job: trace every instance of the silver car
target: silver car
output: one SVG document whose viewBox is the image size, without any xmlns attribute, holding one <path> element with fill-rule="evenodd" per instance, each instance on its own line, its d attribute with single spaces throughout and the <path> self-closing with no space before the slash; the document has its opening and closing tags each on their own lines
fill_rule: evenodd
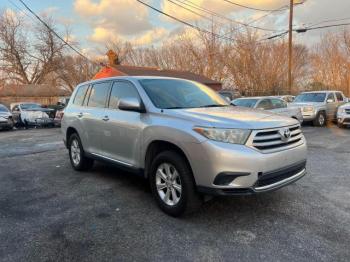
<svg viewBox="0 0 350 262">
<path fill-rule="evenodd" d="M 239 195 L 252 194 L 275 190 L 296 181 L 306 174 L 306 142 L 297 120 L 269 113 L 264 111 L 233 107 L 214 91 L 202 84 L 182 79 L 154 77 L 128 77 L 124 76 L 103 79 L 82 83 L 76 88 L 64 112 L 62 123 L 63 139 L 68 149 L 71 163 L 75 170 L 86 170 L 92 167 L 94 160 L 101 160 L 113 163 L 139 174 L 148 179 L 155 199 L 161 209 L 169 215 L 177 216 L 195 209 L 202 202 L 204 194 L 221 195 Z"/>
<path fill-rule="evenodd" d="M 13 118 L 11 113 L 8 109 L 8 108 L 1 104 L 0 105 L 0 130 L 2 129 L 7 130 L 11 130 L 13 129 L 14 123 Z"/>
<path fill-rule="evenodd" d="M 300 108 L 302 112 L 304 121 L 307 122 L 312 122 L 314 126 L 325 126 L 327 121 L 336 121 L 336 115 L 338 107 L 348 101 L 341 91 L 315 91 L 311 92 L 305 92 L 298 95 L 290 106 Z"/>
<path fill-rule="evenodd" d="M 337 123 L 340 128 L 341 128 L 345 126 L 350 126 L 350 103 L 346 103 L 338 108 L 337 113 Z"/>
<path fill-rule="evenodd" d="M 231 104 L 238 106 L 258 109 L 270 111 L 270 112 L 282 115 L 293 118 L 297 120 L 301 123 L 303 122 L 303 116 L 300 109 L 295 107 L 288 107 L 288 106 L 287 102 L 282 99 L 274 97 L 248 97 L 246 98 L 239 98 L 232 101 Z"/>
</svg>

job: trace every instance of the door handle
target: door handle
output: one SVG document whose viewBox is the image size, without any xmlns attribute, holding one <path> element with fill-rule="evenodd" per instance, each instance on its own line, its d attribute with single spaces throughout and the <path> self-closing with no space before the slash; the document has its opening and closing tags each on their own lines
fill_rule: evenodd
<svg viewBox="0 0 350 262">
<path fill-rule="evenodd" d="M 109 117 L 107 116 L 106 116 L 101 120 L 105 121 L 109 121 Z"/>
<path fill-rule="evenodd" d="M 83 117 L 83 113 L 80 113 L 76 116 L 79 118 Z"/>
</svg>

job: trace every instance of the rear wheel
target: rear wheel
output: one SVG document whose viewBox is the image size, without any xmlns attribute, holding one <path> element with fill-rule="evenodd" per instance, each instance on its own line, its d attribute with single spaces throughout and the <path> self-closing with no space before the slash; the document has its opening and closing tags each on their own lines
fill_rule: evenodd
<svg viewBox="0 0 350 262">
<path fill-rule="evenodd" d="M 313 125 L 316 126 L 322 127 L 325 126 L 326 122 L 326 116 L 325 112 L 321 111 L 317 113 L 316 117 L 313 121 Z"/>
<path fill-rule="evenodd" d="M 344 125 L 342 123 L 338 122 L 337 125 L 339 128 L 344 128 Z"/>
<path fill-rule="evenodd" d="M 79 137 L 76 133 L 73 133 L 69 138 L 69 142 L 68 144 L 70 160 L 71 164 L 75 170 L 82 171 L 90 169 L 93 165 L 93 159 L 88 158 L 85 156 L 81 141 Z"/>
<path fill-rule="evenodd" d="M 194 180 L 191 169 L 183 156 L 173 151 L 164 151 L 156 156 L 151 165 L 151 170 L 149 178 L 152 193 L 159 207 L 166 213 L 172 216 L 179 216 L 185 213 L 189 213 L 194 211 L 201 205 L 202 201 L 201 196 L 197 193 Z"/>
</svg>

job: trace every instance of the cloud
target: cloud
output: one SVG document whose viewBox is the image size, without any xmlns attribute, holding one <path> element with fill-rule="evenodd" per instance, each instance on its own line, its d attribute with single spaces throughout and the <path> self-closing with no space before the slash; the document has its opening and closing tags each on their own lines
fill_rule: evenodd
<svg viewBox="0 0 350 262">
<path fill-rule="evenodd" d="M 247 9 L 222 1 L 218 5 L 218 0 L 191 0 L 190 2 L 186 2 L 182 4 L 177 1 L 177 3 L 181 5 L 186 8 L 183 8 L 175 4 L 171 1 L 163 0 L 163 11 L 170 14 L 174 14 L 177 18 L 182 19 L 188 21 L 196 21 L 201 20 L 204 18 L 186 9 L 190 9 L 195 12 L 199 13 L 208 17 L 211 18 L 211 15 L 202 10 L 206 9 L 221 15 L 229 15 L 233 13 L 237 13 L 243 11 L 247 11 Z M 233 2 L 240 4 L 257 8 L 270 9 L 275 9 L 280 7 L 286 4 L 286 0 L 236 0 Z"/>
<path fill-rule="evenodd" d="M 149 21 L 149 14 L 147 9 L 140 5 L 135 4 L 135 0 L 101 0 L 97 1 L 87 0 L 76 0 L 74 3 L 74 8 L 77 13 L 93 27 L 93 34 L 90 38 L 98 41 L 105 38 L 108 35 L 121 34 L 119 35 L 129 36 L 141 33 L 152 29 L 152 25 Z"/>
</svg>

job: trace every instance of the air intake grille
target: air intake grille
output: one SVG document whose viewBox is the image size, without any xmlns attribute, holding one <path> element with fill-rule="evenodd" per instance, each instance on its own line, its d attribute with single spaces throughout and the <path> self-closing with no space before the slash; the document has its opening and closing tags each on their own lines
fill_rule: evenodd
<svg viewBox="0 0 350 262">
<path fill-rule="evenodd" d="M 303 143 L 303 137 L 301 129 L 299 125 L 295 125 L 297 126 L 293 126 L 273 129 L 263 130 L 257 130 L 252 133 L 252 137 L 250 142 L 252 147 L 253 147 L 264 153 L 270 153 L 283 150 L 299 145 Z"/>
</svg>

